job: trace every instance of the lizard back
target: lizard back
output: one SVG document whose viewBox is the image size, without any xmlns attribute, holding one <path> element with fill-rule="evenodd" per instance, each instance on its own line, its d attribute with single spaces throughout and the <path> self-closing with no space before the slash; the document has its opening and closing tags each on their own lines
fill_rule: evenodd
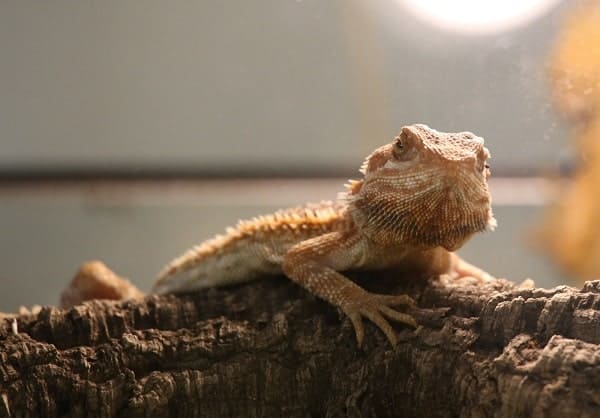
<svg viewBox="0 0 600 418">
<path fill-rule="evenodd" d="M 323 201 L 321 202 L 280 210 L 270 214 L 239 221 L 235 227 L 226 228 L 225 234 L 216 236 L 192 248 L 169 263 L 160 273 L 153 289 L 153 293 L 185 292 L 200 288 L 237 283 L 257 278 L 261 276 L 281 273 L 282 260 L 289 248 L 301 241 L 330 232 L 341 230 L 351 227 L 351 221 L 347 214 L 347 207 L 343 202 Z"/>
</svg>

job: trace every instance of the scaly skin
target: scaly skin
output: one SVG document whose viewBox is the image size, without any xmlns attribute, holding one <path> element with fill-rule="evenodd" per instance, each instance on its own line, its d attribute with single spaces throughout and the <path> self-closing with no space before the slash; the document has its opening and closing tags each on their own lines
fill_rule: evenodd
<svg viewBox="0 0 600 418">
<path fill-rule="evenodd" d="M 349 270 L 371 270 L 397 268 L 419 276 L 450 274 L 456 277 L 473 276 L 482 280 L 489 278 L 488 274 L 462 260 L 452 252 L 461 247 L 474 233 L 495 228 L 487 182 L 489 170 L 486 164 L 489 154 L 482 139 L 470 133 L 441 133 L 422 124 L 404 126 L 392 143 L 379 148 L 366 158 L 361 170 L 364 176 L 362 180 L 350 182 L 347 192 L 336 202 L 327 202 L 279 211 L 273 214 L 241 222 L 222 236 L 218 236 L 190 250 L 169 264 L 160 274 L 153 291 L 160 294 L 186 292 L 205 287 L 245 281 L 265 275 L 282 273 L 315 295 L 340 308 L 352 320 L 359 347 L 364 339 L 363 316 L 380 327 L 394 347 L 397 339 L 388 319 L 416 326 L 414 318 L 391 308 L 397 305 L 414 305 L 414 301 L 406 295 L 384 295 L 369 293 L 339 272 Z"/>
</svg>

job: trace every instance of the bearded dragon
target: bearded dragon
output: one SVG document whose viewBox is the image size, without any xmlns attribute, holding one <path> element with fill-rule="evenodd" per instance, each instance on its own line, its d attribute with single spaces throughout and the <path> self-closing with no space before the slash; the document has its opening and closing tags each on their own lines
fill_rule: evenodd
<svg viewBox="0 0 600 418">
<path fill-rule="evenodd" d="M 361 168 L 362 179 L 348 182 L 346 191 L 335 202 L 327 201 L 279 211 L 239 223 L 225 233 L 192 248 L 166 266 L 159 275 L 152 292 L 160 294 L 187 292 L 202 288 L 242 282 L 268 275 L 283 274 L 318 297 L 341 309 L 353 324 L 358 345 L 362 345 L 364 334 L 363 318 L 367 318 L 383 331 L 392 345 L 396 345 L 397 337 L 388 319 L 416 327 L 414 317 L 391 308 L 398 305 L 416 306 L 408 295 L 371 294 L 341 273 L 348 270 L 401 269 L 415 275 L 429 277 L 448 273 L 455 277 L 472 276 L 484 281 L 492 277 L 454 254 L 474 233 L 495 228 L 496 222 L 493 216 L 487 181 L 490 171 L 486 161 L 490 156 L 483 139 L 469 132 L 442 133 L 420 123 L 403 127 L 392 143 L 379 147 L 366 158 Z M 90 293 L 90 281 L 109 278 L 112 272 L 102 265 L 85 264 L 63 296 L 71 304 L 81 301 L 81 287 L 88 287 L 87 295 L 132 295 L 130 283 L 119 282 L 123 291 L 108 291 L 99 285 Z"/>
</svg>

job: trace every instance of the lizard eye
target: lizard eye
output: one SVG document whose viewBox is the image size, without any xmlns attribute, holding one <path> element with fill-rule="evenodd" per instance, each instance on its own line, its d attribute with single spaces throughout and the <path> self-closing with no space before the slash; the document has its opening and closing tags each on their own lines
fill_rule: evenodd
<svg viewBox="0 0 600 418">
<path fill-rule="evenodd" d="M 403 130 L 400 135 L 395 137 L 392 150 L 394 157 L 398 160 L 403 161 L 409 159 L 412 153 L 410 152 L 411 148 L 411 140 L 407 132 Z"/>
<path fill-rule="evenodd" d="M 395 139 L 394 145 L 396 149 L 401 150 L 403 149 L 405 145 L 404 144 L 403 138 L 399 136 L 396 136 Z"/>
</svg>

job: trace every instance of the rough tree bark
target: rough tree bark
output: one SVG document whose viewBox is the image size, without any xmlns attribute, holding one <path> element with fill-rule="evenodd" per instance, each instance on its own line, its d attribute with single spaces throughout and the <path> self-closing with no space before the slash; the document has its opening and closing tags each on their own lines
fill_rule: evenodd
<svg viewBox="0 0 600 418">
<path fill-rule="evenodd" d="M 398 285 L 375 274 L 358 280 L 371 291 L 408 293 L 418 300 L 419 309 L 413 312 L 421 327 L 415 330 L 396 326 L 401 340 L 395 350 L 374 326 L 367 322 L 364 348 L 358 350 L 349 321 L 339 316 L 331 306 L 314 298 L 288 280 L 274 279 L 176 297 L 150 296 L 139 302 L 92 301 L 65 311 L 48 306 L 36 314 L 0 318 L 0 417 L 70 417 L 134 417 L 344 417 L 599 417 L 600 413 L 600 281 L 589 282 L 580 290 L 564 286 L 549 290 L 528 288 L 501 279 L 482 284 L 466 279 L 455 281 L 443 278 L 429 283 L 408 282 Z"/>
</svg>

